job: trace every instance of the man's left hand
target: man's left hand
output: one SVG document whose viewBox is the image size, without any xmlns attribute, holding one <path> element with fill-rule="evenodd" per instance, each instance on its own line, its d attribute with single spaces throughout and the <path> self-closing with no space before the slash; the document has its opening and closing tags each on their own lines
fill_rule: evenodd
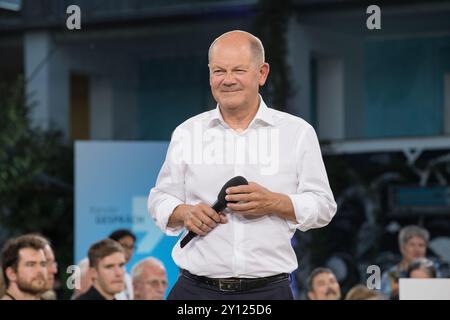
<svg viewBox="0 0 450 320">
<path fill-rule="evenodd" d="M 246 215 L 260 216 L 270 214 L 276 214 L 286 219 L 295 220 L 295 215 L 292 203 L 288 196 L 280 193 L 271 192 L 271 191 L 254 182 L 251 182 L 247 185 L 243 185 L 229 188 L 226 190 L 227 195 L 225 199 L 228 201 L 236 201 L 239 203 L 228 203 L 227 207 L 239 214 Z"/>
</svg>

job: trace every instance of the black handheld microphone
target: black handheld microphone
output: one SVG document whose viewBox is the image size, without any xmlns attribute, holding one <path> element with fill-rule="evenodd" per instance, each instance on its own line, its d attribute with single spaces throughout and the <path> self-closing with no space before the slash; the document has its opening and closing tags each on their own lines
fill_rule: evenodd
<svg viewBox="0 0 450 320">
<path fill-rule="evenodd" d="M 215 203 L 213 204 L 212 209 L 219 213 L 225 209 L 227 205 L 227 203 L 232 201 L 227 201 L 225 198 L 226 194 L 226 190 L 230 187 L 232 187 L 242 185 L 248 185 L 248 182 L 244 177 L 240 176 L 236 176 L 228 181 L 228 182 L 224 184 L 218 195 L 218 197 Z M 194 231 L 189 231 L 189 233 L 184 237 L 180 243 L 181 248 L 182 248 L 190 242 L 197 235 Z"/>
</svg>

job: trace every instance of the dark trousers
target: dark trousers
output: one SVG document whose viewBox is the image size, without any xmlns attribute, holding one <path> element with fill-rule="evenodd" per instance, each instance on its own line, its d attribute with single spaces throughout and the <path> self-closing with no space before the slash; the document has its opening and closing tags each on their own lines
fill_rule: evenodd
<svg viewBox="0 0 450 320">
<path fill-rule="evenodd" d="M 293 296 L 288 279 L 270 283 L 261 288 L 237 292 L 221 292 L 216 288 L 200 282 L 181 274 L 167 297 L 168 300 L 293 300 Z"/>
</svg>

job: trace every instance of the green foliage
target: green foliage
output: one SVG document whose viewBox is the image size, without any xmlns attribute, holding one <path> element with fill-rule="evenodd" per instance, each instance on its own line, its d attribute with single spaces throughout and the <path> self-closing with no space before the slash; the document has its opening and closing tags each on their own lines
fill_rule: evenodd
<svg viewBox="0 0 450 320">
<path fill-rule="evenodd" d="M 30 123 L 29 109 L 25 104 L 24 85 L 23 80 L 19 79 L 15 84 L 0 83 L 0 246 L 8 238 L 30 232 L 38 232 L 49 238 L 52 242 L 61 271 L 65 270 L 67 265 L 72 264 L 73 232 L 73 149 L 64 143 L 61 133 L 56 130 L 43 130 L 39 128 L 33 128 Z M 65 272 L 59 272 L 64 277 Z"/>
</svg>

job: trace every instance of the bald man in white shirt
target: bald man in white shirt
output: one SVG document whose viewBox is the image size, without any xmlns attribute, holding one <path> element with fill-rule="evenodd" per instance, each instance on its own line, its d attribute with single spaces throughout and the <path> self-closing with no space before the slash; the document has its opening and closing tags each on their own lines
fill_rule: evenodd
<svg viewBox="0 0 450 320">
<path fill-rule="evenodd" d="M 267 107 L 259 93 L 259 88 L 264 85 L 269 73 L 269 64 L 265 62 L 263 45 L 260 40 L 251 34 L 243 31 L 232 31 L 219 36 L 210 46 L 209 53 L 210 87 L 217 104 L 215 109 L 190 118 L 175 129 L 166 157 L 155 186 L 150 192 L 148 204 L 149 212 L 159 226 L 166 234 L 174 236 L 191 231 L 198 235 L 183 248 L 177 242 L 172 253 L 173 259 L 181 270 L 181 275 L 169 294 L 168 299 L 293 299 L 288 275 L 298 267 L 296 257 L 290 241 L 296 229 L 304 231 L 325 226 L 330 222 L 336 211 L 336 205 L 328 180 L 317 137 L 313 127 L 301 118 Z M 239 175 L 245 177 L 250 184 L 228 188 L 227 193 L 227 207 L 220 215 L 211 208 L 223 184 L 233 177 Z"/>
</svg>

